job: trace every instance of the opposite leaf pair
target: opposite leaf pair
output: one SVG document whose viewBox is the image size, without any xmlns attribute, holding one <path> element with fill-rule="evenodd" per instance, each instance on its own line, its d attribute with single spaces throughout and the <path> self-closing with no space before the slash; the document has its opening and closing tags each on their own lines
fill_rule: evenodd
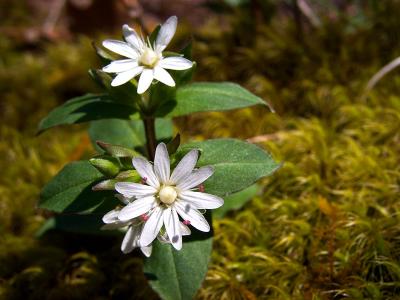
<svg viewBox="0 0 400 300">
<path fill-rule="evenodd" d="M 182 236 L 190 234 L 190 230 L 186 225 L 191 225 L 200 231 L 208 232 L 210 227 L 207 221 L 198 209 L 214 209 L 223 205 L 223 199 L 214 195 L 204 193 L 201 184 L 213 174 L 213 167 L 207 166 L 195 169 L 199 154 L 199 150 L 192 150 L 186 154 L 171 173 L 169 155 L 165 143 L 160 143 L 157 147 L 154 162 L 154 166 L 142 158 L 133 158 L 132 162 L 134 167 L 141 177 L 143 184 L 131 182 L 120 182 L 115 184 L 115 189 L 121 194 L 120 199 L 127 205 L 122 208 L 117 208 L 107 213 L 103 218 L 107 228 L 129 227 L 121 248 L 126 254 L 138 246 L 147 257 L 151 254 L 151 244 L 158 235 L 160 241 L 171 243 L 178 251 L 182 248 Z M 180 220 L 179 216 L 183 219 L 183 224 Z"/>
</svg>

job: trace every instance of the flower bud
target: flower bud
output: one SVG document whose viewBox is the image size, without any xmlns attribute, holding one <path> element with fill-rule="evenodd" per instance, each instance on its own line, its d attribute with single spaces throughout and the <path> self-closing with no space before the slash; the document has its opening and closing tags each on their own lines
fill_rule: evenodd
<svg viewBox="0 0 400 300">
<path fill-rule="evenodd" d="M 118 181 L 114 179 L 107 179 L 98 183 L 92 187 L 93 192 L 94 191 L 107 190 L 114 190 L 115 188 L 115 183 L 119 182 Z"/>
<path fill-rule="evenodd" d="M 100 172 L 109 177 L 113 177 L 119 173 L 120 169 L 118 160 L 112 157 L 100 157 L 96 158 L 93 158 L 89 160 L 90 163 L 100 171 Z"/>
<path fill-rule="evenodd" d="M 129 157 L 131 158 L 141 156 L 141 154 L 132 149 L 127 148 L 117 145 L 115 145 L 107 143 L 100 141 L 96 141 L 96 144 L 105 151 L 112 156 L 117 157 Z"/>
</svg>

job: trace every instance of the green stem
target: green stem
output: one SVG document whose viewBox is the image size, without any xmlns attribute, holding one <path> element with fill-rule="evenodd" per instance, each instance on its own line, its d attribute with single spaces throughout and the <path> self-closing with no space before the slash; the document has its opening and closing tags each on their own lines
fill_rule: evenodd
<svg viewBox="0 0 400 300">
<path fill-rule="evenodd" d="M 156 147 L 156 143 L 155 124 L 155 118 L 151 117 L 144 117 L 143 121 L 144 123 L 146 139 L 148 157 L 152 162 L 154 159 L 155 151 Z"/>
</svg>

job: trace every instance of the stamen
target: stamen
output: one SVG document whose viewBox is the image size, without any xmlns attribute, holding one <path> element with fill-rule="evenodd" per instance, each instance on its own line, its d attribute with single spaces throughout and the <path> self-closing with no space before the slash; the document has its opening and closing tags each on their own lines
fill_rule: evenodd
<svg viewBox="0 0 400 300">
<path fill-rule="evenodd" d="M 203 184 L 200 184 L 198 187 L 199 191 L 203 193 L 205 190 L 205 188 Z"/>
<path fill-rule="evenodd" d="M 189 220 L 184 220 L 183 223 L 185 225 L 190 225 L 191 224 Z"/>
<path fill-rule="evenodd" d="M 143 221 L 147 221 L 149 218 L 150 217 L 146 214 L 141 215 L 140 217 Z"/>
<path fill-rule="evenodd" d="M 142 179 L 141 177 L 141 183 L 144 184 L 147 182 L 147 177 L 143 177 Z"/>
<path fill-rule="evenodd" d="M 149 36 L 147 37 L 147 41 L 148 47 L 152 50 L 153 50 Z"/>
</svg>

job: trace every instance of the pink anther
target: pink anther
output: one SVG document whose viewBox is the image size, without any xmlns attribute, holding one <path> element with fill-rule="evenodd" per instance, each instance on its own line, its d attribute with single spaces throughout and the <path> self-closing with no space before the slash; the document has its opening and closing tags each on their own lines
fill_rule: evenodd
<svg viewBox="0 0 400 300">
<path fill-rule="evenodd" d="M 198 188 L 200 192 L 204 192 L 205 190 L 205 188 L 203 184 L 200 184 L 198 187 Z"/>
<path fill-rule="evenodd" d="M 146 214 L 141 215 L 140 217 L 143 221 L 147 221 L 149 218 L 150 217 Z"/>
<path fill-rule="evenodd" d="M 183 223 L 185 225 L 190 225 L 190 221 L 188 220 L 184 220 Z"/>
<path fill-rule="evenodd" d="M 147 182 L 147 177 L 143 177 L 141 180 L 141 183 L 144 184 Z"/>
</svg>

